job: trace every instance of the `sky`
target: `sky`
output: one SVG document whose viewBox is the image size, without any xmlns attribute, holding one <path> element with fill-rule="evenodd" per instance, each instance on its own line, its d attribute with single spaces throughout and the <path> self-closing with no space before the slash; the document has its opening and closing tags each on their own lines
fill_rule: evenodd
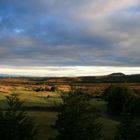
<svg viewBox="0 0 140 140">
<path fill-rule="evenodd" d="M 140 0 L 58 0 L 26 0 L 22 1 L 18 0 L 0 0 L 0 73 L 5 74 L 32 75 L 30 76 L 74 76 L 97 75 L 103 75 L 115 72 L 121 72 L 128 74 L 140 73 L 140 6 Z"/>
</svg>

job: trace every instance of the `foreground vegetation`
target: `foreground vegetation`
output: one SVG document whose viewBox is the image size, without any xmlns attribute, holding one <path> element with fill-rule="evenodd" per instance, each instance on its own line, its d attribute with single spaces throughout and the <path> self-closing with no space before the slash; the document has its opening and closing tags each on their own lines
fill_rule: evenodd
<svg viewBox="0 0 140 140">
<path fill-rule="evenodd" d="M 39 140 L 49 140 L 49 138 L 54 138 L 58 135 L 58 131 L 51 128 L 53 127 L 50 126 L 54 125 L 57 118 L 58 112 L 61 111 L 57 109 L 63 102 L 62 97 L 61 99 L 62 91 L 58 90 L 48 91 L 41 91 L 37 92 L 31 88 L 19 87 L 13 87 L 10 93 L 5 92 L 1 93 L 3 92 L 0 93 L 0 106 L 2 110 L 6 107 L 5 96 L 9 95 L 12 93 L 16 94 L 21 100 L 25 102 L 24 105 L 24 109 L 26 109 L 27 113 L 28 116 L 34 118 L 34 120 L 38 126 L 39 130 L 39 132 L 38 136 Z M 123 134 L 123 129 L 120 129 L 122 132 L 117 131 L 117 127 L 122 128 L 124 119 L 121 116 L 122 113 L 118 113 L 114 115 L 109 108 L 108 100 L 99 92 L 93 92 L 96 94 L 88 94 L 91 100 L 90 99 L 90 104 L 96 109 L 99 115 L 99 116 L 98 120 L 102 123 L 102 127 L 101 134 L 103 136 L 102 139 L 106 138 L 107 140 L 114 137 L 115 135 L 117 138 L 117 140 L 119 140 L 120 136 L 120 133 Z M 134 111 L 133 109 L 135 105 L 134 104 L 132 105 L 131 103 L 131 111 L 135 112 L 137 114 L 138 111 Z M 133 93 L 132 93 L 135 97 L 139 96 L 137 94 Z M 139 102 L 134 101 L 137 105 Z M 134 98 L 137 100 L 140 98 Z M 119 125 L 120 121 L 122 123 Z M 118 95 L 118 91 L 122 91 L 118 90 L 117 93 Z M 135 126 L 133 122 L 133 126 Z M 124 93 L 127 91 L 122 90 L 125 91 Z M 115 93 L 114 90 L 113 93 Z M 124 107 L 125 106 L 121 107 L 124 108 Z M 139 118 L 139 116 L 136 117 Z M 134 121 L 135 122 L 138 120 Z"/>
<path fill-rule="evenodd" d="M 37 140 L 36 138 L 37 130 L 34 123 L 32 119 L 28 117 L 26 113 L 22 108 L 22 103 L 19 99 L 15 94 L 11 94 L 11 95 L 6 97 L 7 107 L 3 110 L 0 111 L 0 137 L 4 139 L 5 140 Z"/>
</svg>

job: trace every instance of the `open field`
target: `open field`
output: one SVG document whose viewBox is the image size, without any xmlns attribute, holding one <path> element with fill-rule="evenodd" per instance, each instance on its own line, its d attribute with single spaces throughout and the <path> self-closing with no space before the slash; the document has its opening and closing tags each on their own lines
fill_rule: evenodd
<svg viewBox="0 0 140 140">
<path fill-rule="evenodd" d="M 54 136 L 57 135 L 57 132 L 52 129 L 51 126 L 51 125 L 55 123 L 57 112 L 52 112 L 46 111 L 48 112 L 38 111 L 30 111 L 29 110 L 28 115 L 33 118 L 35 122 L 39 129 L 39 136 L 38 134 L 39 140 L 49 140 L 49 138 Z"/>
<path fill-rule="evenodd" d="M 0 81 L 1 85 L 0 86 L 0 108 L 4 108 L 6 107 L 5 96 L 7 96 L 11 94 L 17 94 L 19 98 L 23 101 L 26 108 L 29 116 L 33 118 L 35 122 L 39 127 L 39 140 L 47 140 L 51 137 L 57 135 L 57 132 L 53 130 L 50 126 L 50 125 L 54 124 L 57 116 L 58 112 L 54 110 L 49 110 L 47 109 L 60 104 L 61 104 L 62 101 L 60 97 L 62 93 L 62 91 L 67 91 L 73 89 L 79 89 L 89 93 L 94 96 L 91 102 L 91 103 L 101 114 L 100 120 L 103 124 L 103 129 L 102 134 L 106 137 L 114 136 L 113 135 L 116 129 L 116 126 L 119 122 L 105 114 L 106 110 L 106 102 L 100 98 L 101 95 L 104 89 L 110 85 L 110 83 L 77 83 L 70 85 L 72 84 L 66 83 L 52 83 L 54 84 L 42 83 L 40 80 L 40 83 L 35 83 L 34 81 L 30 81 L 27 79 L 16 79 L 16 78 L 12 80 L 12 78 L 8 79 L 2 79 L 4 80 L 3 84 L 1 78 Z M 131 88 L 135 90 L 137 90 L 137 92 L 140 96 L 140 84 L 138 83 L 128 83 L 127 85 Z M 57 91 L 52 91 L 48 90 L 53 86 L 57 87 Z M 41 89 L 40 88 L 44 89 L 40 91 L 36 91 L 33 89 L 37 88 Z"/>
<path fill-rule="evenodd" d="M 48 107 L 52 106 L 56 104 L 60 104 L 61 102 L 60 93 L 54 92 L 38 92 L 32 91 L 22 87 L 20 87 L 12 89 L 12 92 L 8 93 L 4 92 L 0 92 L 0 107 L 3 108 L 6 106 L 5 100 L 5 96 L 7 96 L 13 93 L 18 95 L 21 100 L 25 102 L 24 105 L 28 107 L 33 107 L 31 106 L 38 107 Z M 51 137 L 55 136 L 58 133 L 52 129 L 50 125 L 54 124 L 56 119 L 57 114 L 58 113 L 54 111 L 34 110 L 29 110 L 31 111 L 27 111 L 29 116 L 33 118 L 37 126 L 38 124 L 39 128 L 39 136 L 38 134 L 39 140 L 47 140 Z M 114 120 L 112 120 L 106 117 L 101 117 L 100 119 L 103 124 L 103 134 L 107 136 L 113 135 L 116 125 L 117 124 L 119 123 Z M 93 99 L 92 102 L 93 106 L 102 112 L 105 112 L 106 108 L 106 104 L 104 101 L 97 99 Z M 49 98 L 47 98 L 48 96 L 49 94 Z M 2 86 L 5 88 L 7 87 Z"/>
<path fill-rule="evenodd" d="M 13 93 L 18 95 L 19 98 L 23 101 L 25 106 L 42 106 L 40 107 L 45 106 L 51 106 L 55 104 L 56 103 L 60 103 L 61 101 L 60 97 L 54 93 L 52 94 L 51 95 L 48 99 L 47 96 L 51 94 L 49 93 L 42 93 L 44 92 L 40 93 L 28 92 L 27 90 L 26 92 L 20 91 L 22 92 L 18 91 L 18 92 L 16 91 L 11 93 L 13 94 Z M 5 96 L 7 96 L 11 94 L 9 93 L 0 93 L 0 97 L 1 107 L 5 105 Z"/>
</svg>

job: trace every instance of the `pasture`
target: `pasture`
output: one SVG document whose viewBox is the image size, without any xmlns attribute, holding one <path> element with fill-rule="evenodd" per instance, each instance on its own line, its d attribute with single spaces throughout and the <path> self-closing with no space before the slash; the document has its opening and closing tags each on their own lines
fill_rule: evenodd
<svg viewBox="0 0 140 140">
<path fill-rule="evenodd" d="M 114 135 L 114 133 L 116 129 L 117 124 L 119 124 L 119 122 L 113 118 L 109 116 L 106 112 L 107 108 L 106 106 L 106 102 L 102 99 L 100 97 L 104 89 L 110 85 L 109 83 L 60 83 L 56 83 L 57 81 L 54 83 L 48 84 L 50 83 L 44 83 L 46 82 L 41 80 L 36 82 L 36 78 L 32 79 L 20 78 L 8 78 L 6 79 L 0 79 L 0 107 L 1 109 L 6 107 L 5 97 L 11 94 L 16 94 L 24 104 L 23 104 L 26 109 L 28 115 L 33 119 L 39 130 L 39 134 L 38 136 L 39 140 L 49 140 L 50 137 L 53 137 L 57 135 L 57 132 L 51 128 L 51 125 L 54 124 L 57 117 L 58 112 L 56 110 L 52 110 L 53 107 L 62 103 L 61 97 L 62 91 L 68 91 L 72 89 L 79 89 L 92 95 L 92 99 L 91 104 L 99 111 L 101 116 L 100 119 L 103 125 L 102 134 L 107 138 Z M 126 85 L 137 91 L 137 94 L 139 94 L 140 84 L 138 83 L 129 83 Z M 54 86 L 58 89 L 55 91 L 50 91 L 50 87 Z M 40 91 L 35 90 L 33 89 L 40 88 Z"/>
<path fill-rule="evenodd" d="M 5 108 L 6 107 L 5 96 L 7 96 L 11 94 L 16 94 L 20 99 L 20 100 L 24 102 L 24 105 L 27 109 L 30 108 L 30 110 L 27 110 L 27 114 L 32 118 L 39 129 L 39 136 L 38 134 L 39 140 L 48 140 L 49 138 L 54 136 L 57 135 L 57 132 L 51 128 L 51 125 L 54 124 L 57 117 L 58 112 L 45 109 L 44 111 L 45 107 L 50 107 L 61 104 L 62 101 L 60 95 L 61 97 L 61 93 L 58 91 L 53 92 L 47 91 L 43 91 L 37 92 L 32 90 L 32 88 L 22 86 L 14 87 L 5 86 L 1 86 L 0 88 L 3 89 L 5 89 L 5 92 L 3 91 L 0 92 L 0 106 L 1 108 Z M 116 129 L 116 125 L 119 123 L 117 121 L 110 118 L 106 115 L 105 116 L 106 108 L 106 103 L 104 100 L 97 98 L 93 98 L 91 103 L 96 109 L 100 111 L 102 115 L 101 114 L 100 120 L 103 124 L 103 130 L 102 132 L 105 137 L 109 137 L 109 136 L 113 135 Z M 10 90 L 9 91 L 9 92 L 6 91 Z M 43 107 L 43 111 L 42 109 Z"/>
</svg>

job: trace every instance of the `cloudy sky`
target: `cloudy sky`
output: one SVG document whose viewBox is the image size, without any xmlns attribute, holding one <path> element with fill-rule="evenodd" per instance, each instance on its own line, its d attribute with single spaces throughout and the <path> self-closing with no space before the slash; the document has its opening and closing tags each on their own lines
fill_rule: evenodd
<svg viewBox="0 0 140 140">
<path fill-rule="evenodd" d="M 0 0 L 0 73 L 8 73 L 26 75 L 49 76 L 64 76 L 87 75 L 102 75 L 114 72 L 123 72 L 127 74 L 139 73 L 140 69 L 140 0 L 26 0 L 22 1 L 18 0 Z"/>
</svg>

